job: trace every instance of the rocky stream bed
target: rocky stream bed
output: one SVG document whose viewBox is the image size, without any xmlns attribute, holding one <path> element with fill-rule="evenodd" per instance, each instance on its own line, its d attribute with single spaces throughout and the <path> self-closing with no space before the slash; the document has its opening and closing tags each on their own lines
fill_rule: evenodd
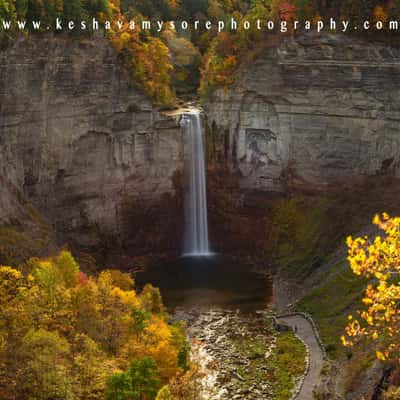
<svg viewBox="0 0 400 400">
<path fill-rule="evenodd" d="M 274 329 L 272 323 L 273 313 L 268 310 L 249 313 L 238 310 L 231 310 L 211 309 L 206 311 L 196 310 L 179 310 L 175 312 L 175 317 L 187 322 L 189 335 L 192 342 L 192 349 L 193 360 L 198 363 L 204 376 L 201 380 L 201 398 L 205 400 L 236 400 L 240 399 L 247 400 L 290 399 L 291 391 L 299 377 L 289 377 L 290 381 L 287 388 L 280 386 L 281 382 L 277 378 L 279 364 L 276 359 L 278 334 Z"/>
</svg>

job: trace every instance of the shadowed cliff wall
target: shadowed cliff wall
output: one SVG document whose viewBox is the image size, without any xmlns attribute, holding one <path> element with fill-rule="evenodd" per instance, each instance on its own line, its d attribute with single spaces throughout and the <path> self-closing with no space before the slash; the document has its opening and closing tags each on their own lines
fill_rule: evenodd
<svg viewBox="0 0 400 400">
<path fill-rule="evenodd" d="M 106 39 L 100 36 L 79 40 L 58 36 L 46 35 L 21 39 L 0 54 L 0 222 L 8 223 L 21 216 L 21 197 L 30 201 L 51 221 L 63 241 L 76 242 L 83 248 L 90 248 L 107 243 L 110 247 L 119 245 L 134 253 L 148 252 L 155 247 L 159 252 L 174 251 L 180 247 L 180 232 L 170 220 L 180 220 L 180 187 L 179 177 L 183 164 L 181 132 L 175 121 L 160 114 L 142 92 L 132 86 L 128 73 L 120 64 L 114 51 Z M 141 231 L 140 244 L 135 241 Z"/>
</svg>

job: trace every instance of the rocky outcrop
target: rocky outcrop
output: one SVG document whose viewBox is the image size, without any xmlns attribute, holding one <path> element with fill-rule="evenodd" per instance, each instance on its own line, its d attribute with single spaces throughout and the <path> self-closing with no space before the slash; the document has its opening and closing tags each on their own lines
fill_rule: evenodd
<svg viewBox="0 0 400 400">
<path fill-rule="evenodd" d="M 165 246 L 180 246 L 179 238 L 172 244 L 172 239 L 179 235 L 179 229 L 160 225 L 158 218 L 163 213 L 167 224 L 169 218 L 179 218 L 179 203 L 178 178 L 183 164 L 181 132 L 175 121 L 159 113 L 145 95 L 132 86 L 128 73 L 121 65 L 115 52 L 104 37 L 100 36 L 77 40 L 69 37 L 47 35 L 21 39 L 0 54 L 0 221 L 6 223 L 19 215 L 20 198 L 28 199 L 51 220 L 64 241 L 78 241 L 82 248 L 96 247 L 104 240 L 109 246 L 123 245 L 131 247 L 137 233 L 136 224 L 146 217 L 146 224 L 140 226 L 142 243 L 134 249 L 140 252 L 140 246 L 149 246 L 149 236 L 160 251 L 167 250 Z"/>
<path fill-rule="evenodd" d="M 369 43 L 348 36 L 308 34 L 300 37 L 284 39 L 279 45 L 266 45 L 262 54 L 253 65 L 241 71 L 236 82 L 229 91 L 217 90 L 205 103 L 210 127 L 224 135 L 231 167 L 240 172 L 242 185 L 248 188 L 267 190 L 282 190 L 289 186 L 319 187 L 345 180 L 349 181 L 371 175 L 381 174 L 400 175 L 400 137 L 399 133 L 400 111 L 400 50 L 381 45 Z"/>
</svg>

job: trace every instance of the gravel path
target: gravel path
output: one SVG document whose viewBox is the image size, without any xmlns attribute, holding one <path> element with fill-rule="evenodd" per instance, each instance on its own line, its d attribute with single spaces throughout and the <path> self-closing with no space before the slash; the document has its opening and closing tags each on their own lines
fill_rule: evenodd
<svg viewBox="0 0 400 400">
<path fill-rule="evenodd" d="M 300 392 L 296 398 L 296 400 L 313 400 L 313 390 L 315 386 L 320 380 L 320 374 L 323 363 L 323 354 L 318 342 L 311 324 L 308 320 L 301 316 L 294 316 L 279 318 L 277 321 L 297 328 L 297 335 L 305 342 L 309 349 L 310 355 L 310 366 L 309 371 L 305 378 L 303 385 Z"/>
</svg>

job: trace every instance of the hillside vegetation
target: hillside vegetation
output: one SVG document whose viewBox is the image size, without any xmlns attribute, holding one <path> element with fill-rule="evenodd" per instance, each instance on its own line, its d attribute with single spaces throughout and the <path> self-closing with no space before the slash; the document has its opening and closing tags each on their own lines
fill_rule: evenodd
<svg viewBox="0 0 400 400">
<path fill-rule="evenodd" d="M 78 265 L 69 252 L 63 250 L 59 255 L 45 259 L 32 258 L 17 269 L 7 266 L 0 266 L 0 378 L 1 396 L 2 400 L 29 399 L 91 400 L 100 399 L 132 399 L 155 398 L 160 389 L 162 393 L 173 392 L 176 399 L 183 398 L 178 393 L 188 393 L 195 380 L 188 361 L 188 345 L 183 328 L 178 324 L 171 324 L 163 306 L 159 290 L 149 285 L 139 293 L 134 290 L 134 283 L 130 276 L 117 270 L 106 270 L 95 276 L 89 276 L 81 271 Z"/>
</svg>

